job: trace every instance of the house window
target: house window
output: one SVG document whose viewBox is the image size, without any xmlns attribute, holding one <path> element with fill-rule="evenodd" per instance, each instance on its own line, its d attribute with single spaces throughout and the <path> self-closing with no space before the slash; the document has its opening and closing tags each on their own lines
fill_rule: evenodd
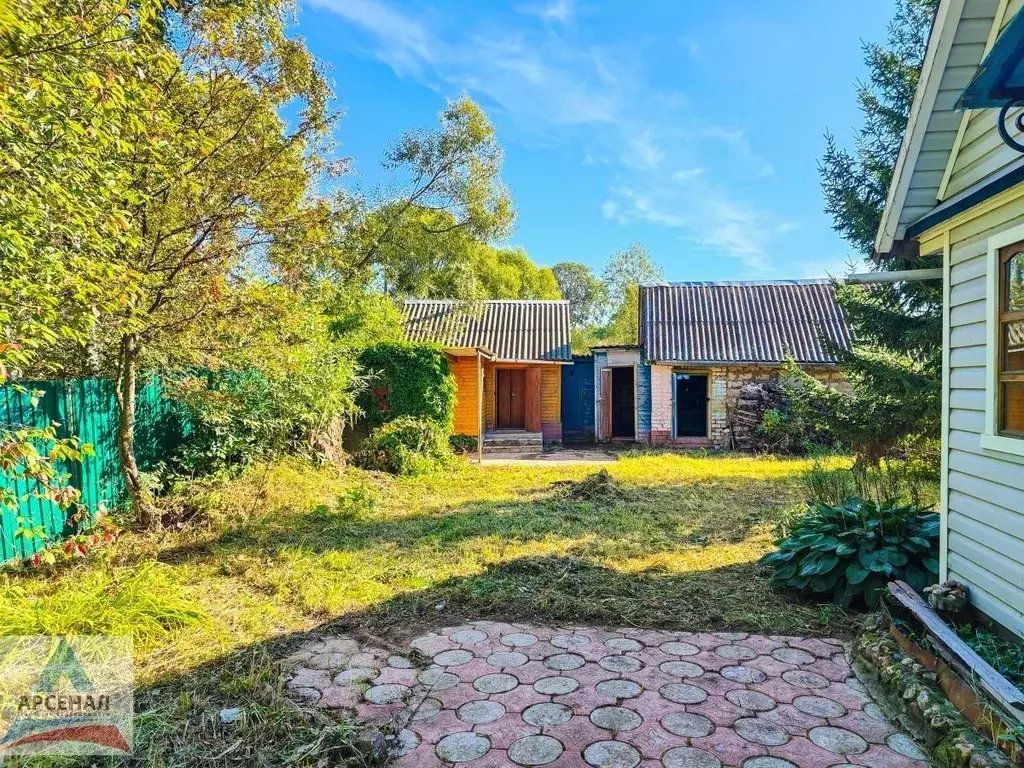
<svg viewBox="0 0 1024 768">
<path fill-rule="evenodd" d="M 999 434 L 1008 437 L 1024 439 L 1024 240 L 1000 249 L 999 255 L 997 339 L 998 343 L 998 390 L 997 421 Z"/>
</svg>

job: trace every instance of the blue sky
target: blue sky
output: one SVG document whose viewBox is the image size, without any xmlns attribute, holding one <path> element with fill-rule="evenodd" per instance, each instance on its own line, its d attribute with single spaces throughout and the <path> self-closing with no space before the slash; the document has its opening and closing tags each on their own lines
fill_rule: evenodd
<svg viewBox="0 0 1024 768">
<path fill-rule="evenodd" d="M 865 77 L 861 41 L 883 39 L 893 0 L 716 0 L 549 0 L 400 2 L 396 0 L 302 0 L 298 32 L 329 68 L 344 117 L 336 132 L 340 153 L 352 157 L 354 172 L 347 183 L 369 189 L 389 180 L 379 163 L 387 144 L 409 128 L 434 125 L 445 100 L 467 93 L 488 111 L 506 154 L 503 173 L 519 212 L 511 243 L 525 247 L 539 265 L 574 259 L 599 269 L 609 254 L 639 240 L 673 280 L 788 279 L 843 273 L 851 249 L 832 232 L 822 209 L 816 162 L 823 150 L 826 127 L 847 143 L 859 121 L 853 90 L 854 80 Z"/>
</svg>

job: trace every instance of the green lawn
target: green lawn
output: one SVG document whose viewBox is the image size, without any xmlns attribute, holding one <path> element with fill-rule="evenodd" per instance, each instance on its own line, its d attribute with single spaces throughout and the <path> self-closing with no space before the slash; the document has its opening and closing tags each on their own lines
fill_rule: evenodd
<svg viewBox="0 0 1024 768">
<path fill-rule="evenodd" d="M 3 576 L 0 623 L 18 632 L 131 632 L 137 637 L 139 678 L 146 683 L 250 644 L 335 621 L 340 626 L 357 626 L 401 640 L 422 626 L 463 618 L 497 616 L 512 620 L 567 621 L 690 629 L 725 628 L 802 633 L 842 633 L 848 628 L 847 617 L 832 607 L 807 604 L 769 588 L 752 563 L 770 547 L 778 514 L 802 498 L 801 474 L 809 465 L 808 460 L 636 453 L 607 466 L 615 487 L 591 500 L 571 498 L 565 481 L 579 480 L 596 471 L 594 465 L 480 466 L 467 463 L 448 473 L 405 479 L 289 463 L 260 468 L 188 505 L 201 511 L 181 530 L 144 535 L 126 534 L 115 547 L 55 576 L 44 572 Z"/>
<path fill-rule="evenodd" d="M 753 563 L 770 548 L 779 514 L 805 497 L 801 477 L 810 460 L 761 457 L 635 453 L 606 466 L 613 482 L 589 493 L 572 485 L 597 471 L 594 465 L 485 466 L 463 463 L 449 472 L 407 479 L 286 462 L 252 470 L 234 482 L 175 499 L 173 507 L 188 521 L 175 528 L 148 534 L 125 533 L 117 543 L 60 572 L 17 572 L 0 576 L 0 625 L 5 633 L 131 633 L 135 639 L 140 718 L 139 737 L 149 764 L 180 765 L 208 759 L 233 746 L 279 756 L 326 732 L 322 715 L 283 704 L 271 661 L 293 638 L 324 625 L 398 644 L 423 629 L 475 618 L 687 629 L 728 629 L 843 635 L 851 630 L 851 616 L 831 605 L 815 605 L 771 589 Z M 241 703 L 261 711 L 262 721 L 244 738 L 217 730 L 216 709 Z M 347 750 L 347 739 L 333 731 L 341 746 L 328 739 L 326 750 Z"/>
</svg>

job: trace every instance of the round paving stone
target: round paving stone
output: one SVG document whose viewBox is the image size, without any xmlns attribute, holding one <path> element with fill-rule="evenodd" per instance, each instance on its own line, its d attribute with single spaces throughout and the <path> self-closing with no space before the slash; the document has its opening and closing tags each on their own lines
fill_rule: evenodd
<svg viewBox="0 0 1024 768">
<path fill-rule="evenodd" d="M 757 756 L 749 759 L 743 763 L 743 768 L 798 768 L 795 764 L 780 758 L 765 756 Z"/>
<path fill-rule="evenodd" d="M 410 729 L 403 729 L 395 736 L 395 744 L 392 750 L 392 756 L 397 757 L 401 757 L 417 748 L 421 741 L 418 735 Z"/>
<path fill-rule="evenodd" d="M 537 636 L 527 633 L 511 633 L 502 636 L 500 642 L 504 645 L 512 647 L 525 647 L 530 646 L 538 642 Z"/>
<path fill-rule="evenodd" d="M 887 745 L 894 751 L 902 755 L 911 759 L 924 761 L 928 757 L 908 735 L 901 733 L 890 735 L 886 740 Z"/>
<path fill-rule="evenodd" d="M 724 667 L 719 673 L 728 680 L 745 684 L 754 684 L 762 682 L 767 679 L 767 675 L 762 671 L 754 668 L 743 666 Z"/>
<path fill-rule="evenodd" d="M 688 738 L 699 738 L 709 735 L 714 727 L 709 719 L 701 715 L 690 713 L 678 712 L 667 715 L 662 719 L 661 724 L 666 730 L 675 735 Z"/>
<path fill-rule="evenodd" d="M 723 645 L 715 648 L 716 655 L 727 659 L 741 661 L 756 658 L 757 654 L 753 649 L 737 645 Z"/>
<path fill-rule="evenodd" d="M 830 752 L 843 755 L 858 754 L 867 751 L 869 745 L 861 736 L 851 731 L 841 728 L 829 726 L 820 726 L 810 730 L 808 736 L 814 744 Z"/>
<path fill-rule="evenodd" d="M 614 679 L 600 682 L 596 686 L 597 692 L 606 695 L 621 699 L 632 698 L 638 696 L 643 690 L 639 684 L 631 680 L 623 679 Z"/>
<path fill-rule="evenodd" d="M 549 656 L 544 663 L 550 669 L 560 671 L 567 671 L 576 669 L 581 667 L 586 663 L 584 658 L 576 654 L 568 653 Z"/>
<path fill-rule="evenodd" d="M 870 702 L 865 704 L 863 708 L 864 713 L 873 719 L 883 721 L 888 721 L 883 711 L 879 705 L 873 702 Z"/>
<path fill-rule="evenodd" d="M 720 768 L 722 764 L 720 760 L 709 752 L 692 747 L 677 747 L 666 752 L 662 759 L 665 768 Z"/>
<path fill-rule="evenodd" d="M 598 727 L 614 732 L 632 731 L 643 723 L 642 718 L 632 710 L 614 706 L 596 708 L 590 715 L 591 722 Z"/>
<path fill-rule="evenodd" d="M 514 667 L 522 666 L 528 662 L 528 658 L 525 654 L 514 651 L 496 652 L 489 655 L 486 660 L 488 665 L 501 668 Z"/>
<path fill-rule="evenodd" d="M 643 648 L 642 644 L 635 640 L 628 638 L 611 638 L 603 642 L 605 646 L 612 649 L 624 651 L 639 651 Z"/>
<path fill-rule="evenodd" d="M 866 693 L 866 689 L 862 682 L 855 676 L 852 675 L 844 681 L 846 685 L 855 691 L 861 693 Z"/>
<path fill-rule="evenodd" d="M 641 662 L 635 658 L 624 656 L 606 656 L 598 661 L 601 667 L 606 670 L 619 673 L 627 673 L 639 671 L 643 666 Z"/>
<path fill-rule="evenodd" d="M 601 741 L 590 744 L 583 752 L 583 756 L 587 763 L 595 768 L 635 768 L 639 763 L 641 759 L 640 753 L 630 745 L 615 741 Z"/>
<path fill-rule="evenodd" d="M 823 718 L 830 718 L 841 717 L 847 713 L 846 707 L 834 700 L 818 696 L 800 696 L 794 699 L 793 704 L 797 709 L 805 714 Z"/>
<path fill-rule="evenodd" d="M 719 632 L 713 634 L 720 639 L 730 641 L 737 641 L 746 639 L 750 636 L 746 633 L 740 632 Z"/>
<path fill-rule="evenodd" d="M 588 637 L 577 635 L 556 635 L 550 641 L 553 646 L 565 649 L 579 648 L 587 645 L 591 642 Z"/>
<path fill-rule="evenodd" d="M 541 735 L 531 735 L 522 737 L 510 745 L 508 749 L 508 757 L 517 764 L 525 766 L 537 766 L 549 764 L 558 758 L 563 753 L 563 747 L 559 741 L 549 736 Z"/>
<path fill-rule="evenodd" d="M 734 722 L 733 727 L 736 733 L 745 740 L 765 746 L 781 746 L 791 739 L 784 729 L 777 725 L 766 720 L 755 718 L 741 718 Z"/>
<path fill-rule="evenodd" d="M 334 679 L 335 684 L 341 685 L 367 682 L 376 678 L 379 674 L 379 670 L 367 667 L 358 667 L 345 670 L 336 675 Z"/>
<path fill-rule="evenodd" d="M 382 685 L 374 686 L 364 692 L 364 698 L 368 701 L 375 704 L 389 704 L 401 702 L 410 695 L 410 690 L 407 686 L 398 684 L 386 684 Z"/>
<path fill-rule="evenodd" d="M 815 689 L 828 687 L 829 681 L 823 676 L 817 673 L 804 670 L 790 670 L 782 673 L 782 679 L 792 685 L 799 687 Z"/>
<path fill-rule="evenodd" d="M 540 727 L 561 725 L 569 721 L 572 715 L 572 710 L 566 705 L 555 703 L 540 703 L 532 706 L 523 711 L 522 718 L 528 724 Z"/>
<path fill-rule="evenodd" d="M 459 719 L 467 723 L 476 725 L 494 722 L 505 714 L 505 707 L 498 702 L 485 700 L 469 702 L 459 707 L 456 713 Z"/>
<path fill-rule="evenodd" d="M 445 762 L 457 763 L 466 762 L 477 759 L 485 755 L 490 749 L 490 741 L 486 737 L 470 732 L 462 732 L 448 735 L 441 739 L 436 746 L 436 753 L 439 759 Z"/>
<path fill-rule="evenodd" d="M 725 698 L 731 703 L 742 708 L 756 712 L 760 712 L 772 710 L 777 706 L 777 702 L 769 696 L 760 692 L 743 689 L 729 691 L 725 694 Z"/>
<path fill-rule="evenodd" d="M 785 663 L 799 665 L 812 663 L 816 658 L 809 653 L 800 649 L 784 647 L 773 650 L 771 655 L 776 659 Z"/>
<path fill-rule="evenodd" d="M 413 714 L 410 720 L 417 721 L 422 721 L 431 719 L 437 715 L 443 707 L 441 701 L 433 698 L 426 698 Z"/>
<path fill-rule="evenodd" d="M 476 644 L 487 639 L 487 634 L 480 630 L 463 630 L 452 633 L 448 638 L 453 641 L 460 644 Z"/>
<path fill-rule="evenodd" d="M 670 684 L 663 686 L 659 689 L 659 694 L 665 699 L 674 703 L 687 704 L 696 704 L 705 701 L 708 695 L 704 689 L 694 685 L 682 683 Z"/>
<path fill-rule="evenodd" d="M 552 677 L 542 678 L 534 683 L 533 687 L 536 692 L 545 695 L 562 695 L 570 693 L 576 690 L 579 686 L 579 682 L 573 678 L 556 676 Z"/>
<path fill-rule="evenodd" d="M 471 651 L 465 650 L 451 650 L 438 653 L 433 658 L 433 663 L 444 667 L 459 666 L 467 663 L 473 659 L 474 655 Z"/>
<path fill-rule="evenodd" d="M 450 689 L 458 685 L 461 681 L 459 677 L 452 673 L 446 672 L 441 667 L 431 667 L 421 672 L 417 678 L 420 683 L 427 686 L 433 691 L 441 691 Z"/>
<path fill-rule="evenodd" d="M 660 646 L 661 650 L 670 655 L 685 656 L 690 656 L 700 654 L 700 648 L 690 643 L 678 641 L 666 642 Z"/>
<path fill-rule="evenodd" d="M 699 677 L 705 673 L 704 669 L 698 665 L 687 661 L 668 661 L 662 663 L 658 668 L 667 674 L 682 678 L 691 677 Z"/>
<path fill-rule="evenodd" d="M 387 665 L 399 669 L 409 669 L 413 667 L 413 663 L 404 657 L 396 655 L 392 655 L 387 658 Z"/>
<path fill-rule="evenodd" d="M 482 693 L 493 694 L 502 693 L 515 689 L 519 684 L 518 679 L 511 675 L 500 673 L 482 675 L 473 682 L 474 689 Z"/>
</svg>

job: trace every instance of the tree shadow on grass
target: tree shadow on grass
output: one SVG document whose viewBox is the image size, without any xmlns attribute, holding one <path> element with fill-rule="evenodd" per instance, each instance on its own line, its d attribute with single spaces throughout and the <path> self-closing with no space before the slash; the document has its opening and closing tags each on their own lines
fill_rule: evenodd
<svg viewBox="0 0 1024 768">
<path fill-rule="evenodd" d="M 272 558 L 291 550 L 320 555 L 332 552 L 354 553 L 392 547 L 451 550 L 471 541 L 495 537 L 504 541 L 535 542 L 547 539 L 590 539 L 617 557 L 640 557 L 719 544 L 738 544 L 777 519 L 783 505 L 775 494 L 754 494 L 748 488 L 720 489 L 705 486 L 625 485 L 615 498 L 580 501 L 567 498 L 563 487 L 556 482 L 542 489 L 523 490 L 521 499 L 502 501 L 471 501 L 455 505 L 436 504 L 412 513 L 344 509 L 336 505 L 321 504 L 298 510 L 285 508 L 264 516 L 237 521 L 213 536 L 162 550 L 158 559 L 171 564 L 243 553 Z"/>
</svg>

